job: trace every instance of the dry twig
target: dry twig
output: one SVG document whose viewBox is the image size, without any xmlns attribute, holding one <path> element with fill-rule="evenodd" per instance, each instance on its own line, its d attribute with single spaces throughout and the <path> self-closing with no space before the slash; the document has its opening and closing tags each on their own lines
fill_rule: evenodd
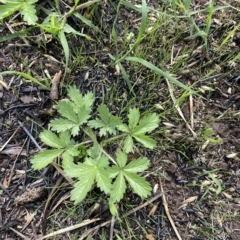
<svg viewBox="0 0 240 240">
<path fill-rule="evenodd" d="M 162 199 L 164 208 L 167 216 L 171 224 L 172 228 L 173 228 L 176 235 L 179 240 L 183 240 L 182 239 L 177 230 L 173 220 L 170 214 L 167 203 L 163 190 L 162 181 L 161 183 L 161 179 L 159 176 L 160 191 L 161 189 L 162 195 Z"/>
</svg>

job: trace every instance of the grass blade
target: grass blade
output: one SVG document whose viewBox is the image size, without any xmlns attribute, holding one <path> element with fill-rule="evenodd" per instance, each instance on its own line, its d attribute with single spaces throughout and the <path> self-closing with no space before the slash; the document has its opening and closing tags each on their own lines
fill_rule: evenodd
<svg viewBox="0 0 240 240">
<path fill-rule="evenodd" d="M 188 91 L 192 94 L 198 94 L 190 88 L 171 76 L 167 73 L 163 71 L 157 67 L 155 66 L 151 63 L 141 58 L 135 57 L 127 57 L 124 59 L 133 62 L 137 62 L 141 64 L 150 69 L 156 73 L 166 78 L 171 82 L 184 89 Z"/>
<path fill-rule="evenodd" d="M 142 16 L 141 23 L 138 35 L 136 42 L 139 42 L 142 38 L 144 32 L 147 26 L 147 5 L 145 0 L 142 0 Z"/>
<path fill-rule="evenodd" d="M 70 52 L 68 44 L 64 31 L 63 30 L 59 32 L 58 36 L 62 46 L 63 46 L 64 53 L 66 62 L 65 69 L 66 70 L 68 66 L 70 56 Z M 66 71 L 65 72 L 66 74 Z"/>
<path fill-rule="evenodd" d="M 35 78 L 33 77 L 29 74 L 23 73 L 24 72 L 10 71 L 5 71 L 0 73 L 2 75 L 12 74 L 16 74 L 26 79 L 30 80 L 35 83 L 47 89 L 48 90 L 50 90 L 50 85 L 45 85 Z"/>
</svg>

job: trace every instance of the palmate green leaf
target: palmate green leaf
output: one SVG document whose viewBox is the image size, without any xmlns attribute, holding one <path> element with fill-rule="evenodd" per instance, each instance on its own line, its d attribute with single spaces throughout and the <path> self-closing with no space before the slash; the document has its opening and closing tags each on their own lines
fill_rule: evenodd
<svg viewBox="0 0 240 240">
<path fill-rule="evenodd" d="M 78 182 L 74 184 L 74 188 L 71 192 L 71 200 L 73 200 L 75 205 L 81 202 L 85 198 L 87 194 L 91 189 L 94 183 L 94 180 L 95 176 L 89 176 L 89 178 L 79 181 Z"/>
<path fill-rule="evenodd" d="M 45 150 L 38 153 L 30 160 L 35 170 L 39 170 L 45 167 L 49 164 L 57 157 L 63 153 L 64 149 L 54 149 L 52 150 Z"/>
<path fill-rule="evenodd" d="M 129 127 L 125 124 L 121 124 L 117 126 L 118 130 L 122 131 L 123 132 L 130 132 L 130 131 Z"/>
<path fill-rule="evenodd" d="M 140 158 L 133 160 L 124 167 L 124 172 L 130 172 L 134 173 L 141 172 L 145 171 L 149 166 L 150 165 L 150 161 L 146 158 L 144 157 L 140 157 Z"/>
<path fill-rule="evenodd" d="M 65 169 L 74 168 L 75 164 L 74 163 L 74 159 L 73 157 L 68 150 L 66 151 L 62 154 L 62 165 L 63 169 Z"/>
<path fill-rule="evenodd" d="M 80 148 L 75 145 L 68 145 L 67 148 L 67 150 L 69 153 L 70 154 L 73 156 L 78 156 L 80 154 L 80 150 L 78 149 L 84 150 Z"/>
<path fill-rule="evenodd" d="M 152 131 L 158 127 L 160 121 L 159 117 L 156 113 L 152 113 L 145 116 L 140 120 L 138 126 L 135 127 L 137 128 L 134 128 L 133 132 L 135 135 L 138 134 L 143 134 L 148 132 L 148 133 Z"/>
<path fill-rule="evenodd" d="M 74 110 L 73 104 L 68 100 L 66 99 L 59 101 L 58 105 L 56 106 L 57 112 L 61 114 L 61 116 L 66 118 L 71 121 L 75 123 L 78 123 L 78 117 Z"/>
<path fill-rule="evenodd" d="M 116 179 L 114 183 L 113 182 L 112 190 L 110 196 L 110 201 L 114 202 L 118 202 L 122 199 L 124 194 L 126 191 L 126 184 L 123 173 L 121 172 L 119 172 L 119 174 Z"/>
<path fill-rule="evenodd" d="M 75 142 L 72 138 L 71 140 L 71 135 L 69 131 L 63 131 L 65 132 L 61 132 L 59 135 L 60 140 L 63 141 L 65 146 L 74 145 L 75 143 Z"/>
<path fill-rule="evenodd" d="M 94 96 L 92 92 L 89 92 L 83 96 L 82 95 L 77 87 L 75 86 L 71 87 L 69 87 L 68 92 L 68 96 L 70 97 L 71 101 L 73 101 L 76 106 L 79 107 L 85 106 L 90 108 L 93 104 L 94 100 Z"/>
<path fill-rule="evenodd" d="M 129 129 L 132 130 L 136 127 L 139 121 L 140 117 L 140 113 L 138 108 L 132 108 L 134 109 L 130 109 L 129 112 L 128 116 L 129 120 Z"/>
<path fill-rule="evenodd" d="M 110 180 L 109 175 L 107 171 L 103 168 L 98 167 L 97 170 L 96 175 L 96 179 L 97 185 L 101 190 L 102 192 L 103 190 L 106 194 L 110 193 L 110 192 L 112 188 L 111 179 Z"/>
<path fill-rule="evenodd" d="M 36 10 L 33 4 L 38 1 L 36 0 L 7 0 L 5 5 L 1 5 L 0 10 L 0 20 L 1 20 L 12 15 L 15 12 L 19 10 L 21 10 L 22 15 L 24 16 L 24 20 L 28 22 L 29 25 L 34 25 L 38 19 L 36 15 Z"/>
<path fill-rule="evenodd" d="M 109 200 L 108 205 L 109 205 L 109 209 L 112 215 L 114 216 L 118 216 L 118 211 L 116 206 L 112 200 Z"/>
<path fill-rule="evenodd" d="M 24 2 L 15 1 L 15 3 L 9 3 L 5 5 L 1 5 L 0 10 L 0 20 L 2 20 L 10 16 L 15 12 L 17 11 L 22 7 L 23 3 Z"/>
<path fill-rule="evenodd" d="M 62 148 L 66 147 L 65 146 L 64 142 L 54 133 L 52 131 L 44 130 L 45 131 L 41 132 L 39 136 L 42 142 L 51 147 L 59 149 Z"/>
<path fill-rule="evenodd" d="M 108 166 L 109 164 L 109 162 L 108 157 L 104 156 L 100 156 L 102 157 L 99 157 L 95 159 L 92 159 L 95 161 L 97 168 L 104 168 Z"/>
<path fill-rule="evenodd" d="M 89 127 L 94 128 L 100 128 L 100 133 L 99 131 L 100 136 L 108 135 L 106 134 L 109 133 L 115 135 L 116 135 L 116 126 L 122 123 L 120 118 L 116 116 L 113 116 L 109 111 L 109 110 L 105 104 L 101 104 L 98 108 L 98 112 L 100 117 L 100 119 L 93 120 L 88 123 Z"/>
<path fill-rule="evenodd" d="M 134 192 L 140 196 L 141 197 L 148 197 L 146 196 L 150 195 L 152 189 L 151 188 L 148 182 L 142 177 L 141 177 L 134 173 L 126 171 L 123 171 L 124 176 L 130 185 Z"/>
<path fill-rule="evenodd" d="M 124 141 L 124 143 L 123 150 L 127 153 L 129 153 L 133 151 L 133 139 L 129 134 Z"/>
<path fill-rule="evenodd" d="M 116 160 L 120 168 L 124 168 L 124 167 L 126 164 L 127 160 L 127 156 L 124 152 L 120 151 L 119 150 L 116 154 Z"/>
<path fill-rule="evenodd" d="M 101 149 L 98 143 L 96 142 L 94 142 L 94 144 L 91 148 L 87 150 L 88 155 L 93 159 L 94 159 L 98 158 L 101 153 Z"/>
<path fill-rule="evenodd" d="M 101 119 L 105 124 L 108 124 L 109 123 L 109 119 L 111 115 L 111 112 L 110 114 L 109 110 L 105 104 L 102 104 L 98 106 L 98 112 Z"/>
<path fill-rule="evenodd" d="M 150 137 L 143 134 L 134 134 L 133 136 L 137 141 L 141 143 L 147 148 L 152 149 L 156 147 L 156 141 Z"/>
<path fill-rule="evenodd" d="M 78 115 L 78 124 L 81 125 L 87 122 L 87 120 L 91 117 L 90 114 L 91 110 L 90 108 L 85 106 L 81 106 L 80 108 L 79 106 Z"/>
<path fill-rule="evenodd" d="M 122 168 L 120 168 L 117 166 L 113 166 L 109 167 L 106 167 L 106 171 L 108 172 L 109 178 L 113 179 L 114 178 L 118 175 L 121 169 Z"/>
<path fill-rule="evenodd" d="M 75 131 L 80 129 L 79 128 L 79 126 L 75 123 L 69 120 L 61 118 L 57 119 L 55 119 L 51 120 L 49 125 L 53 131 L 55 131 L 59 133 L 64 131 L 73 129 L 75 127 L 77 127 L 78 129 L 74 129 L 74 136 L 77 135 L 78 131 L 77 132 Z"/>
<path fill-rule="evenodd" d="M 72 178 L 74 177 L 79 178 L 80 175 L 81 177 L 81 172 L 84 172 L 85 170 L 84 165 L 83 167 L 83 163 L 74 164 L 73 162 L 73 165 L 68 168 L 65 168 L 64 171 L 65 172 L 67 176 Z"/>
<path fill-rule="evenodd" d="M 37 23 L 38 17 L 36 15 L 36 10 L 34 5 L 32 4 L 34 3 L 38 1 L 39 0 L 29 0 L 25 1 L 22 7 L 22 12 L 21 12 L 24 17 L 24 19 L 28 24 L 29 25 L 35 25 L 36 21 Z"/>
</svg>

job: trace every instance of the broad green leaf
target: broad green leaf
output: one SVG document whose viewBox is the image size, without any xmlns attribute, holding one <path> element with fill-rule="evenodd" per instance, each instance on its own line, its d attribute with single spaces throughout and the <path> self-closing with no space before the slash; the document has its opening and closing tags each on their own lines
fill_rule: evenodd
<svg viewBox="0 0 240 240">
<path fill-rule="evenodd" d="M 133 151 L 133 139 L 129 134 L 129 137 L 128 135 L 124 141 L 124 143 L 123 150 L 127 153 L 129 153 Z"/>
<path fill-rule="evenodd" d="M 87 179 L 85 179 L 74 184 L 74 187 L 72 191 L 71 192 L 71 200 L 73 200 L 75 205 L 78 203 L 79 203 L 85 198 L 87 194 L 91 189 L 94 183 L 94 177 L 96 176 L 89 176 L 89 178 Z"/>
<path fill-rule="evenodd" d="M 83 96 L 82 95 L 80 92 L 80 90 L 74 86 L 73 87 L 69 87 L 68 92 L 68 96 L 70 97 L 71 101 L 73 101 L 77 107 L 81 107 L 84 106 L 88 107 L 92 106 L 92 105 L 94 101 L 94 96 L 92 92 L 89 92 Z"/>
<path fill-rule="evenodd" d="M 132 130 L 136 127 L 139 121 L 140 115 L 139 109 L 137 108 L 132 108 L 134 109 L 130 109 L 129 112 L 128 116 L 129 120 L 129 129 Z"/>
<path fill-rule="evenodd" d="M 117 126 L 118 130 L 122 131 L 123 132 L 130 132 L 130 131 L 129 127 L 125 124 L 121 124 Z"/>
<path fill-rule="evenodd" d="M 93 120 L 89 121 L 88 126 L 91 128 L 104 128 L 105 127 L 105 123 L 99 119 L 95 119 L 97 120 Z"/>
<path fill-rule="evenodd" d="M 143 134 L 134 134 L 133 136 L 137 141 L 141 143 L 147 148 L 152 149 L 156 147 L 156 141 L 150 137 L 147 136 Z"/>
<path fill-rule="evenodd" d="M 62 154 L 62 165 L 63 169 L 65 169 L 74 168 L 75 164 L 74 163 L 74 159 L 73 157 L 68 150 L 66 151 Z"/>
<path fill-rule="evenodd" d="M 142 177 L 141 177 L 134 173 L 125 171 L 123 172 L 124 176 L 128 182 L 135 193 L 137 194 L 141 197 L 148 197 L 146 196 L 150 195 L 152 189 L 151 188 L 148 182 Z"/>
<path fill-rule="evenodd" d="M 109 162 L 108 157 L 104 156 L 99 157 L 101 158 L 93 159 L 94 161 L 95 159 L 96 165 L 99 169 L 100 168 L 104 168 L 109 165 Z"/>
<path fill-rule="evenodd" d="M 59 132 L 63 132 L 67 130 L 71 130 L 72 128 L 76 126 L 76 124 L 69 120 L 61 118 L 57 119 L 55 119 L 51 120 L 49 125 L 53 131 L 55 131 L 59 133 Z"/>
<path fill-rule="evenodd" d="M 123 168 L 126 164 L 127 160 L 127 156 L 124 152 L 120 151 L 119 150 L 116 154 L 116 160 L 120 168 Z"/>
<path fill-rule="evenodd" d="M 133 160 L 125 166 L 123 170 L 125 171 L 123 172 L 130 172 L 134 173 L 141 172 L 145 171 L 149 166 L 150 165 L 150 161 L 146 158 L 139 158 L 135 160 Z"/>
<path fill-rule="evenodd" d="M 98 106 L 98 112 L 101 119 L 106 125 L 107 123 L 108 125 L 109 121 L 111 115 L 109 111 L 109 110 L 105 104 L 102 104 Z"/>
<path fill-rule="evenodd" d="M 73 156 L 78 156 L 80 154 L 79 147 L 78 147 L 75 145 L 68 145 L 67 148 L 68 153 Z"/>
<path fill-rule="evenodd" d="M 94 101 L 94 96 L 93 92 L 89 92 L 83 96 L 82 100 L 82 104 L 87 107 L 91 107 L 93 105 Z"/>
<path fill-rule="evenodd" d="M 90 108 L 85 106 L 81 106 L 79 109 L 78 114 L 78 124 L 82 125 L 83 124 L 87 122 L 87 120 L 91 117 L 90 114 L 91 110 Z"/>
<path fill-rule="evenodd" d="M 79 89 L 77 88 L 75 87 L 77 86 L 70 86 L 68 89 L 68 96 L 70 97 L 71 101 L 72 101 L 76 104 L 75 105 L 79 107 L 79 106 L 83 106 L 85 104 L 81 103 L 83 102 L 82 98 L 83 100 L 82 94 L 81 94 Z"/>
<path fill-rule="evenodd" d="M 88 158 L 87 159 L 84 163 L 80 163 L 77 165 L 75 165 L 75 168 L 71 168 L 65 169 L 65 172 L 67 176 L 72 177 L 76 177 L 80 180 L 84 180 L 84 181 L 89 178 L 95 177 L 96 175 L 97 168 L 95 164 L 92 160 L 93 159 Z"/>
<path fill-rule="evenodd" d="M 96 179 L 97 185 L 101 190 L 102 191 L 106 193 L 106 194 L 110 193 L 110 192 L 112 188 L 111 180 L 108 175 L 108 172 L 103 168 L 98 167 L 96 174 Z"/>
<path fill-rule="evenodd" d="M 74 145 L 75 143 L 76 142 L 72 139 L 71 138 L 70 132 L 68 131 L 63 131 L 65 132 L 61 132 L 59 135 L 60 140 L 63 142 L 64 142 L 65 146 Z"/>
<path fill-rule="evenodd" d="M 61 100 L 56 107 L 57 111 L 61 114 L 61 116 L 66 118 L 71 121 L 75 123 L 78 123 L 78 118 L 76 113 L 75 113 L 73 105 L 69 100 L 65 99 L 63 100 Z"/>
<path fill-rule="evenodd" d="M 38 1 L 39 0 L 33 1 L 28 1 L 30 0 L 26 1 L 22 7 L 22 12 L 21 12 L 24 17 L 24 19 L 28 24 L 29 25 L 35 25 L 36 21 L 37 23 L 38 18 L 36 14 L 36 10 L 34 5 L 31 4 Z"/>
<path fill-rule="evenodd" d="M 90 121 L 89 122 L 88 126 L 92 128 L 100 128 L 100 130 L 99 135 L 102 136 L 107 135 L 107 132 L 111 134 L 116 135 L 116 126 L 122 123 L 120 118 L 116 116 L 113 116 L 109 111 L 109 110 L 106 105 L 102 104 L 98 107 L 98 109 L 99 115 L 101 119 L 98 119 Z"/>
<path fill-rule="evenodd" d="M 154 129 L 158 127 L 159 123 L 160 122 L 159 117 L 156 113 L 152 113 L 147 115 L 140 120 L 139 124 L 133 131 L 134 134 L 140 134 L 150 132 L 154 130 Z"/>
<path fill-rule="evenodd" d="M 84 132 L 86 135 L 90 137 L 90 138 L 93 142 L 97 142 L 96 136 L 94 132 L 91 128 L 87 127 L 84 127 Z"/>
<path fill-rule="evenodd" d="M 38 1 L 36 0 L 24 0 L 26 1 L 21 0 L 15 1 L 17 0 L 8 0 L 2 3 L 6 3 L 5 5 L 1 5 L 0 10 L 0 20 L 1 20 L 12 15 L 15 12 L 19 10 L 21 10 L 22 15 L 24 16 L 24 20 L 28 22 L 29 25 L 33 25 L 35 24 L 37 20 L 36 11 L 34 5 L 32 4 Z"/>
<path fill-rule="evenodd" d="M 10 16 L 15 12 L 17 11 L 22 7 L 23 3 L 24 2 L 17 2 L 16 0 L 16 3 L 10 3 L 5 5 L 1 5 L 0 10 L 0 20 L 2 20 Z"/>
<path fill-rule="evenodd" d="M 126 190 L 126 185 L 123 174 L 124 173 L 120 172 L 115 181 L 113 184 L 112 189 L 110 196 L 110 200 L 113 202 L 118 202 L 122 199 L 124 194 Z"/>
<path fill-rule="evenodd" d="M 45 167 L 49 164 L 57 157 L 62 154 L 62 152 L 65 150 L 61 149 L 54 149 L 52 150 L 45 150 L 38 153 L 30 160 L 35 170 L 39 170 Z"/>
<path fill-rule="evenodd" d="M 64 171 L 66 174 L 68 176 L 74 178 L 72 177 L 80 178 L 78 177 L 82 174 L 80 173 L 85 171 L 84 165 L 83 167 L 83 163 L 77 163 L 79 164 L 74 164 L 68 168 L 65 168 Z"/>
<path fill-rule="evenodd" d="M 55 148 L 59 148 L 57 149 L 65 147 L 65 145 L 56 134 L 51 131 L 45 130 L 42 132 L 41 132 L 39 136 L 42 142 L 49 146 Z"/>
<path fill-rule="evenodd" d="M 109 178 L 113 179 L 114 178 L 118 175 L 121 170 L 118 166 L 112 166 L 110 167 L 106 167 L 106 171 L 108 172 L 109 176 Z"/>
<path fill-rule="evenodd" d="M 101 153 L 101 149 L 98 143 L 96 142 L 95 141 L 93 147 L 90 148 L 90 150 L 89 148 L 87 152 L 89 156 L 93 159 L 94 159 L 98 158 Z"/>
<path fill-rule="evenodd" d="M 80 128 L 78 125 L 76 125 L 72 128 L 71 133 L 73 136 L 77 136 L 79 132 Z"/>
<path fill-rule="evenodd" d="M 106 133 L 110 130 L 111 132 L 111 128 L 107 127 L 106 126 L 103 121 L 99 120 L 101 119 L 95 119 L 97 120 L 93 120 L 89 121 L 88 126 L 91 128 L 100 128 L 99 136 L 100 134 L 100 136 L 104 136 L 108 134 Z"/>
<path fill-rule="evenodd" d="M 109 209 L 112 215 L 114 216 L 118 216 L 118 211 L 116 205 L 114 203 L 113 201 L 112 203 L 111 199 L 109 202 L 108 200 L 109 208 Z"/>
</svg>

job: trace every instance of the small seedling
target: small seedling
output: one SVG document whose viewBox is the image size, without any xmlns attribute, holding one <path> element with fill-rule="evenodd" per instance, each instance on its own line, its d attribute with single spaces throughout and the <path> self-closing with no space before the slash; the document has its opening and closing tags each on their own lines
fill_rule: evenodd
<svg viewBox="0 0 240 240">
<path fill-rule="evenodd" d="M 128 161 L 128 153 L 133 152 L 134 148 L 138 146 L 137 143 L 141 143 L 145 148 L 152 149 L 156 146 L 155 140 L 146 135 L 158 127 L 159 123 L 159 116 L 155 113 L 148 114 L 142 117 L 141 116 L 138 108 L 133 108 L 129 110 L 128 119 L 128 123 L 124 123 L 122 118 L 112 115 L 106 105 L 102 104 L 98 107 L 98 116 L 92 120 L 92 106 L 94 102 L 94 94 L 90 92 L 83 96 L 76 87 L 69 87 L 68 92 L 69 99 L 64 99 L 59 102 L 56 108 L 61 117 L 53 119 L 50 123 L 51 130 L 45 130 L 40 134 L 40 138 L 43 143 L 52 148 L 41 151 L 30 160 L 35 170 L 42 169 L 52 162 L 57 158 L 62 158 L 61 166 L 68 177 L 77 178 L 77 182 L 75 183 L 71 198 L 76 204 L 84 200 L 91 189 L 96 186 L 109 197 L 109 203 L 111 214 L 116 215 L 117 211 L 114 203 L 118 202 L 123 198 L 128 186 L 137 194 L 141 197 L 147 197 L 151 192 L 151 188 L 149 184 L 143 177 L 138 174 L 146 170 L 150 166 L 150 162 L 146 157 L 141 157 Z M 116 160 L 103 148 L 104 144 L 115 142 L 116 139 L 123 140 L 123 146 L 119 146 L 119 150 L 115 153 L 110 154 L 116 156 Z M 81 133 L 85 133 L 87 139 L 78 144 L 73 138 Z M 93 129 L 97 130 L 94 133 Z"/>
</svg>

